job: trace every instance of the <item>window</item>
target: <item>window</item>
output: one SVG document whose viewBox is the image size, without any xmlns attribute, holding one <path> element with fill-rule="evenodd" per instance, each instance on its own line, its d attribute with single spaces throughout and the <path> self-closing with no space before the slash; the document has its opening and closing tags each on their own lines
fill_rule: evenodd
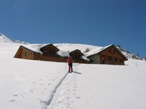
<svg viewBox="0 0 146 109">
<path fill-rule="evenodd" d="M 30 54 L 27 52 L 25 52 L 25 56 L 28 56 Z"/>
<path fill-rule="evenodd" d="M 47 50 L 42 53 L 45 55 L 55 55 L 55 52 L 51 51 L 47 51 Z"/>
<path fill-rule="evenodd" d="M 116 54 L 116 50 L 113 50 L 113 53 Z"/>
<path fill-rule="evenodd" d="M 124 60 L 120 59 L 120 62 L 123 63 L 123 61 Z"/>
<path fill-rule="evenodd" d="M 72 55 L 72 57 L 78 59 L 80 57 L 77 55 Z"/>
<path fill-rule="evenodd" d="M 105 57 L 105 55 L 102 55 L 102 57 Z"/>
<path fill-rule="evenodd" d="M 109 53 L 111 53 L 111 49 L 109 49 Z"/>
<path fill-rule="evenodd" d="M 112 61 L 113 60 L 111 56 L 109 56 L 108 59 L 110 61 Z"/>
<path fill-rule="evenodd" d="M 115 62 L 119 61 L 117 59 L 117 58 L 115 58 Z"/>
<path fill-rule="evenodd" d="M 52 51 L 48 51 L 49 56 L 50 55 L 53 55 L 53 52 Z"/>
</svg>

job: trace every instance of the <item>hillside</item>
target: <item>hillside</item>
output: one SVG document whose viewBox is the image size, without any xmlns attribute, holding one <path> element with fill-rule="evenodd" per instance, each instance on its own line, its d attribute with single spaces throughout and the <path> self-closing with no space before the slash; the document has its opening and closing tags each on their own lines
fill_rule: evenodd
<svg viewBox="0 0 146 109">
<path fill-rule="evenodd" d="M 17 43 L 26 44 L 30 44 L 28 42 L 17 40 L 13 40 L 1 33 L 0 34 L 0 43 Z"/>
<path fill-rule="evenodd" d="M 1 62 L 0 67 L 0 109 L 99 109 L 146 109 L 146 93 L 145 95 L 146 89 L 146 62 L 141 60 L 134 60 L 130 59 L 127 61 L 125 66 L 115 65 L 117 66 L 111 65 L 80 64 L 74 63 L 74 73 L 67 73 L 67 63 L 61 63 L 41 61 L 34 61 L 30 60 L 18 59 L 13 58 L 14 55 L 20 44 L 16 43 L 9 43 L 1 42 L 0 45 L 0 58 Z M 57 46 L 64 48 L 65 47 L 72 46 L 72 48 L 76 47 L 76 46 L 83 49 L 83 52 L 87 48 L 94 49 L 95 46 L 91 46 L 79 44 L 78 45 L 74 44 L 58 44 Z"/>
<path fill-rule="evenodd" d="M 10 39 L 6 36 L 4 34 L 0 33 L 0 44 L 1 42 L 10 43 L 14 43 L 14 41 Z"/>
</svg>

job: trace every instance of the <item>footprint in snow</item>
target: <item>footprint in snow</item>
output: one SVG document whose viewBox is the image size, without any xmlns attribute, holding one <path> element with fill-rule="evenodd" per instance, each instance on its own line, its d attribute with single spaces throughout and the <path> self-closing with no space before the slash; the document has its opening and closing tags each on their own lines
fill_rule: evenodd
<svg viewBox="0 0 146 109">
<path fill-rule="evenodd" d="M 76 95 L 76 93 L 73 93 L 73 95 Z"/>
<path fill-rule="evenodd" d="M 76 89 L 73 89 L 73 91 L 76 91 Z"/>
<path fill-rule="evenodd" d="M 58 101 L 59 105 L 61 102 L 62 101 Z"/>
<path fill-rule="evenodd" d="M 32 84 L 36 84 L 36 82 L 32 82 Z"/>
<path fill-rule="evenodd" d="M 19 95 L 15 94 L 12 96 L 16 97 Z"/>
<path fill-rule="evenodd" d="M 31 92 L 34 92 L 33 89 L 28 90 Z"/>
<path fill-rule="evenodd" d="M 66 107 L 70 109 L 70 105 L 69 105 Z"/>
<path fill-rule="evenodd" d="M 80 97 L 78 96 L 75 98 L 80 99 Z"/>
<path fill-rule="evenodd" d="M 47 90 L 47 88 L 46 88 L 43 90 Z"/>
<path fill-rule="evenodd" d="M 11 100 L 8 102 L 15 102 L 15 100 Z"/>
</svg>

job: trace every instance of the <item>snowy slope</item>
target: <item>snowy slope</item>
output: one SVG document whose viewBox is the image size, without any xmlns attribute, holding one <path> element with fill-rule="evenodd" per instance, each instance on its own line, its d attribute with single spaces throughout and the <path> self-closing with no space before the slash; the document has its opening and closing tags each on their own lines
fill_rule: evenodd
<svg viewBox="0 0 146 109">
<path fill-rule="evenodd" d="M 30 44 L 28 42 L 17 40 L 12 40 L 8 37 L 1 33 L 0 34 L 0 43 L 17 43 L 26 44 Z"/>
<path fill-rule="evenodd" d="M 73 74 L 69 74 L 68 76 L 58 90 L 51 105 L 47 108 L 50 109 L 101 109 L 145 109 L 146 107 L 145 101 L 146 99 L 146 93 L 145 95 L 146 87 L 146 77 L 145 70 L 146 72 L 145 63 L 141 62 L 137 62 L 142 65 L 136 67 L 135 65 L 133 66 L 117 66 L 97 65 L 84 65 L 84 64 L 76 66 L 77 72 Z"/>
<path fill-rule="evenodd" d="M 4 35 L 5 34 L 0 33 L 0 42 L 11 43 L 15 42 L 13 41 Z"/>
<path fill-rule="evenodd" d="M 146 89 L 146 62 L 138 60 L 128 60 L 125 66 L 115 65 L 117 66 L 111 65 L 80 64 L 74 63 L 74 73 L 67 73 L 67 63 L 61 63 L 42 61 L 34 61 L 30 60 L 18 59 L 13 58 L 20 44 L 12 43 L 0 43 L 0 78 L 0 109 L 146 109 L 146 93 L 145 95 Z M 90 46 L 83 46 L 79 44 L 74 46 L 75 45 L 71 44 L 72 48 L 78 47 L 83 49 L 88 48 L 95 49 Z M 67 49 L 68 45 L 57 44 L 61 47 L 61 46 Z"/>
</svg>

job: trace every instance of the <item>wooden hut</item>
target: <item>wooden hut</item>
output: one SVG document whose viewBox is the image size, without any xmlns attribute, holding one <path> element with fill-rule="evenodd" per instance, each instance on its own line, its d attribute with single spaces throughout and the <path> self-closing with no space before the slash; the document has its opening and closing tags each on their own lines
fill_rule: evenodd
<svg viewBox="0 0 146 109">
<path fill-rule="evenodd" d="M 67 58 L 68 57 L 63 57 L 61 56 L 57 53 L 59 50 L 57 47 L 52 44 L 47 44 L 49 45 L 46 45 L 40 48 L 40 50 L 42 53 L 41 58 L 39 59 L 49 61 L 62 62 L 66 62 Z"/>
<path fill-rule="evenodd" d="M 74 62 L 81 63 L 89 63 L 90 61 L 85 60 L 87 59 L 83 59 L 84 55 L 80 50 L 77 49 L 72 51 L 71 50 L 70 54 L 72 57 L 74 61 Z"/>
<path fill-rule="evenodd" d="M 54 61 L 57 62 L 67 62 L 67 59 L 69 54 L 68 50 L 67 52 L 63 51 L 60 52 L 60 51 L 57 47 L 52 44 L 48 44 L 46 45 L 32 45 L 32 46 L 30 45 L 20 46 L 14 57 L 17 58 L 27 59 L 36 60 Z M 84 55 L 80 50 L 77 49 L 72 51 L 71 50 L 70 54 L 73 58 L 74 62 L 82 63 L 86 63 L 89 62 L 86 58 L 82 58 L 85 56 Z"/>
<path fill-rule="evenodd" d="M 17 51 L 14 57 L 15 58 L 29 59 L 34 60 L 39 60 L 40 58 L 40 54 L 42 53 L 31 49 L 30 49 L 27 47 L 21 45 Z"/>
<path fill-rule="evenodd" d="M 87 53 L 86 56 L 93 61 L 92 62 L 92 63 L 97 64 L 111 64 L 120 65 L 124 65 L 124 61 L 128 60 L 116 47 L 115 45 L 108 45 L 108 46 L 98 49 L 96 49 Z"/>
<path fill-rule="evenodd" d="M 128 60 L 116 47 L 115 45 L 109 45 L 105 47 L 100 47 L 99 49 L 95 49 L 84 54 L 78 49 L 73 50 L 69 52 L 67 50 L 66 52 L 58 49 L 57 47 L 52 44 L 43 45 L 37 45 L 29 44 L 31 45 L 20 46 L 14 57 L 17 58 L 27 59 L 36 60 L 54 61 L 57 62 L 66 62 L 67 60 L 68 55 L 67 54 L 69 53 L 72 57 L 74 61 L 74 62 L 79 63 L 91 63 L 91 62 L 95 64 L 111 64 L 120 65 L 124 65 L 124 61 Z M 67 55 L 64 55 L 65 54 Z"/>
<path fill-rule="evenodd" d="M 27 45 L 23 46 L 21 45 L 17 51 L 14 57 L 17 58 L 28 59 L 35 60 L 39 60 L 54 61 L 58 61 L 63 62 L 67 60 L 63 58 L 58 55 L 57 54 L 57 53 L 59 50 L 57 47 L 52 44 L 48 44 L 44 46 L 39 45 L 38 44 L 36 48 L 34 45 L 30 46 L 32 45 Z"/>
<path fill-rule="evenodd" d="M 40 50 L 43 54 L 44 55 L 51 55 L 56 56 L 58 54 L 56 54 L 59 50 L 57 47 L 52 44 L 47 44 L 49 45 L 46 45 L 40 48 Z"/>
</svg>

